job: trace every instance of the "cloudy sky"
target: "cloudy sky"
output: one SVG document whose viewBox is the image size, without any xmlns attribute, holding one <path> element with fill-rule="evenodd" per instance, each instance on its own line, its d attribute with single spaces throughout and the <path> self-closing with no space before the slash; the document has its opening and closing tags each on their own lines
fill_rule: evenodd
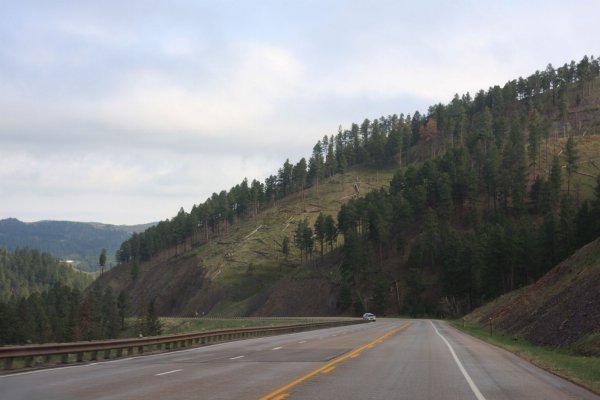
<svg viewBox="0 0 600 400">
<path fill-rule="evenodd" d="M 325 134 L 337 133 L 338 126 L 391 114 L 422 112 L 435 102 L 447 103 L 455 93 L 474 92 L 544 68 L 549 62 L 556 66 L 600 52 L 598 21 L 600 2 L 590 1 L 348 1 L 153 1 L 149 0 L 59 1 L 0 1 L 0 218 L 15 217 L 28 222 L 46 219 L 132 224 L 164 219 L 240 182 L 245 177 L 263 180 L 289 157 L 292 162 L 309 155 L 315 142 Z"/>
</svg>

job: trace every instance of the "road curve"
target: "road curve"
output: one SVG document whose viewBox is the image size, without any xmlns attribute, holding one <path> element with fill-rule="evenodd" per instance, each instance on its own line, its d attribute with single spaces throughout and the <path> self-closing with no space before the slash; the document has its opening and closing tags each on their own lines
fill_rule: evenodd
<svg viewBox="0 0 600 400">
<path fill-rule="evenodd" d="M 91 399 L 254 399 L 271 400 L 294 399 L 472 399 L 481 400 L 516 399 L 600 399 L 600 397 L 573 384 L 546 372 L 511 354 L 460 332 L 441 321 L 385 319 L 373 323 L 233 342 L 157 355 L 146 356 L 0 376 L 0 398 L 8 400 Z"/>
</svg>

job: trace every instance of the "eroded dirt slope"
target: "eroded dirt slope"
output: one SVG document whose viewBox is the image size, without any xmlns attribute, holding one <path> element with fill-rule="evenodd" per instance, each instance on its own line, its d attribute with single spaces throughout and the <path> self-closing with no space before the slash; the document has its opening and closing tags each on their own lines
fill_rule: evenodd
<svg viewBox="0 0 600 400">
<path fill-rule="evenodd" d="M 494 326 L 505 332 L 537 344 L 555 346 L 568 346 L 590 335 L 595 335 L 597 342 L 600 335 L 600 239 L 583 247 L 570 257 L 551 270 L 534 284 L 501 297 L 495 301 L 476 310 L 466 317 L 487 325 L 491 317 Z"/>
</svg>

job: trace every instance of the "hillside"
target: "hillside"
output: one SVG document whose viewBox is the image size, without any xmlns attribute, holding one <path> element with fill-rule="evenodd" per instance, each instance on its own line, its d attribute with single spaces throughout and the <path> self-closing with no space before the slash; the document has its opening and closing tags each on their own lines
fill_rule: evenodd
<svg viewBox="0 0 600 400">
<path fill-rule="evenodd" d="M 297 223 L 307 217 L 311 226 L 320 212 L 336 216 L 342 204 L 355 195 L 355 183 L 365 193 L 389 185 L 394 169 L 376 169 L 355 167 L 343 175 L 336 175 L 305 191 L 284 198 L 252 218 L 240 221 L 219 236 L 189 251 L 190 243 L 166 251 L 148 261 L 117 266 L 98 279 L 117 291 L 126 290 L 136 308 L 142 309 L 150 297 L 155 298 L 158 311 L 164 315 L 191 315 L 211 312 L 212 315 L 246 316 L 251 315 L 331 315 L 337 313 L 336 302 L 340 281 L 339 272 L 329 267 L 338 257 L 334 252 L 328 255 L 322 267 L 317 251 L 308 263 L 301 263 L 299 250 L 291 244 L 287 260 L 281 250 L 283 238 L 288 237 L 292 242 Z"/>
<path fill-rule="evenodd" d="M 498 296 L 534 282 L 578 248 L 600 236 L 600 62 L 586 57 L 580 62 L 552 68 L 470 95 L 456 96 L 447 104 L 431 105 L 427 114 L 395 115 L 362 122 L 316 142 L 311 157 L 293 164 L 288 161 L 263 183 L 253 180 L 212 195 L 208 200 L 125 241 L 117 253 L 120 265 L 101 278 L 100 284 L 128 292 L 139 310 L 154 299 L 160 314 L 293 315 L 360 314 L 366 309 L 380 313 L 407 313 L 411 315 L 462 315 Z M 336 235 L 326 242 L 316 221 L 320 212 L 332 216 Z M 284 257 L 284 240 L 288 240 L 290 254 Z"/>
<path fill-rule="evenodd" d="M 99 269 L 98 260 L 100 253 L 103 248 L 107 249 L 107 261 L 106 266 L 114 265 L 115 261 L 114 254 L 122 242 L 130 237 L 132 233 L 145 230 L 151 224 L 134 226 L 119 226 L 96 223 L 71 222 L 67 221 L 42 221 L 30 223 L 25 223 L 13 218 L 0 220 L 0 248 L 11 250 L 27 247 L 49 253 L 64 260 L 72 260 L 75 267 L 87 271 L 95 271 Z"/>
<path fill-rule="evenodd" d="M 590 355 L 600 356 L 600 298 L 599 294 L 600 282 L 600 238 L 582 248 L 547 273 L 532 285 L 504 295 L 492 302 L 472 312 L 466 318 L 477 321 L 486 326 L 491 318 L 495 327 L 508 334 L 525 339 L 536 344 L 563 347 L 575 344 L 575 349 L 579 349 Z"/>
</svg>

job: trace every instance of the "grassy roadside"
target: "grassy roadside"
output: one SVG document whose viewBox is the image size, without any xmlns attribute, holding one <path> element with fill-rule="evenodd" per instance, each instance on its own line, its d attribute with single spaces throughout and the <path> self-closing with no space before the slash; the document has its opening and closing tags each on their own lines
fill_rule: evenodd
<svg viewBox="0 0 600 400">
<path fill-rule="evenodd" d="M 463 328 L 463 320 L 456 320 L 450 321 L 451 325 L 460 330 L 480 339 L 509 351 L 545 370 L 555 374 L 587 388 L 595 393 L 600 394 L 600 357 L 592 357 L 577 355 L 568 350 L 556 349 L 546 347 L 536 346 L 521 339 L 515 340 L 511 335 L 505 335 L 500 332 L 495 331 L 491 337 L 488 329 L 473 322 L 467 322 Z"/>
</svg>

